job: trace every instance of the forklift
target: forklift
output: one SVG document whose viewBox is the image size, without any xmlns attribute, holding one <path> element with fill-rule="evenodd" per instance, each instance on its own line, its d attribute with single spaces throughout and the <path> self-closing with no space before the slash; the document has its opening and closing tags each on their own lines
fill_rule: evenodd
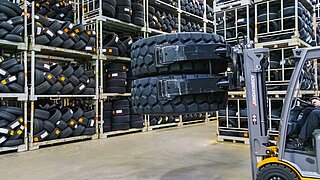
<svg viewBox="0 0 320 180">
<path fill-rule="evenodd" d="M 292 114 L 296 107 L 300 107 L 300 104 L 307 102 L 303 99 L 299 98 L 300 86 L 302 80 L 303 70 L 306 63 L 320 57 L 320 47 L 303 48 L 294 50 L 294 54 L 296 61 L 296 65 L 291 77 L 286 94 L 281 116 L 278 140 L 276 143 L 272 143 L 268 133 L 268 124 L 267 117 L 268 113 L 267 102 L 267 90 L 265 81 L 266 77 L 266 70 L 268 66 L 268 48 L 253 48 L 249 46 L 244 48 L 241 52 L 243 59 L 243 71 L 245 80 L 249 130 L 250 150 L 251 156 L 252 176 L 254 180 L 299 180 L 320 179 L 320 127 L 313 132 L 313 139 L 312 147 L 307 150 L 294 150 L 287 147 L 289 140 L 289 135 L 294 127 L 294 122 Z"/>
</svg>

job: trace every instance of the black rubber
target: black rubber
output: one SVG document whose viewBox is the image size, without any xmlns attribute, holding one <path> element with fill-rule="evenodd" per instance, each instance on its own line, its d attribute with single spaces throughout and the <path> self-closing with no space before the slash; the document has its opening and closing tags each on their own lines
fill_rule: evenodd
<svg viewBox="0 0 320 180">
<path fill-rule="evenodd" d="M 72 84 L 73 83 L 69 83 L 67 84 L 62 88 L 60 92 L 62 93 L 60 94 L 67 94 L 73 91 L 74 87 Z"/>
<path fill-rule="evenodd" d="M 68 121 L 68 126 L 72 128 L 73 130 L 77 128 L 78 125 L 76 121 L 77 120 L 71 119 Z"/>
<path fill-rule="evenodd" d="M 50 83 L 47 81 L 45 81 L 39 85 L 36 86 L 35 89 L 36 94 L 39 95 L 44 93 L 50 89 L 51 87 Z"/>
<path fill-rule="evenodd" d="M 84 95 L 94 95 L 95 93 L 95 88 L 86 88 L 83 92 Z"/>
<path fill-rule="evenodd" d="M 18 73 L 23 71 L 24 69 L 24 68 L 23 64 L 17 64 L 15 65 L 9 69 L 8 68 L 8 72 L 12 75 L 14 75 Z"/>
<path fill-rule="evenodd" d="M 110 79 L 126 79 L 127 77 L 127 73 L 125 72 L 108 72 L 107 74 L 107 78 Z"/>
<path fill-rule="evenodd" d="M 50 29 L 54 32 L 56 32 L 62 28 L 62 24 L 61 23 L 57 21 L 53 21 L 50 25 L 49 28 Z"/>
<path fill-rule="evenodd" d="M 53 131 L 55 128 L 55 126 L 52 122 L 48 121 L 43 121 L 43 125 L 44 129 L 48 131 L 49 133 L 53 132 Z"/>
<path fill-rule="evenodd" d="M 110 79 L 106 81 L 106 85 L 109 87 L 126 87 L 127 85 L 126 79 Z"/>
<path fill-rule="evenodd" d="M 37 69 L 41 70 L 45 72 L 49 72 L 50 70 L 50 66 L 51 65 L 47 64 L 47 62 L 39 60 L 36 60 L 36 69 Z"/>
<path fill-rule="evenodd" d="M 53 38 L 49 44 L 49 46 L 60 47 L 64 42 L 64 41 L 60 36 L 56 36 L 54 39 Z"/>
<path fill-rule="evenodd" d="M 8 20 L 8 18 L 6 14 L 4 13 L 0 13 L 0 21 L 4 21 Z"/>
<path fill-rule="evenodd" d="M 73 131 L 71 127 L 68 127 L 62 131 L 60 135 L 60 138 L 66 138 L 72 135 Z"/>
<path fill-rule="evenodd" d="M 85 91 L 86 87 L 86 85 L 82 83 L 81 83 L 76 86 L 74 88 L 72 92 L 74 94 L 81 94 Z"/>
<path fill-rule="evenodd" d="M 74 44 L 74 41 L 70 38 L 65 41 L 64 42 L 61 46 L 63 48 L 69 49 L 74 46 L 75 42 Z"/>
<path fill-rule="evenodd" d="M 118 116 L 129 115 L 130 113 L 130 108 L 128 107 L 119 107 L 121 108 L 117 108 L 113 109 L 113 114 L 114 116 Z"/>
<path fill-rule="evenodd" d="M 18 61 L 14 58 L 10 59 L 7 59 L 1 63 L 0 67 L 6 70 L 7 70 L 14 66 L 18 64 Z"/>
<path fill-rule="evenodd" d="M 11 31 L 15 28 L 14 27 L 13 25 L 8 23 L 9 22 L 4 21 L 0 23 L 0 28 L 3 29 L 4 29 L 10 32 Z"/>
<path fill-rule="evenodd" d="M 73 32 L 74 32 L 78 34 L 79 34 L 85 31 L 85 28 L 83 24 L 79 24 L 75 26 L 74 25 Z"/>
<path fill-rule="evenodd" d="M 103 6 L 102 11 L 103 9 L 103 14 L 109 17 L 113 17 L 111 18 L 115 17 L 116 11 L 115 7 L 111 5 L 107 2 L 103 2 Z"/>
<path fill-rule="evenodd" d="M 78 124 L 74 131 L 72 135 L 74 136 L 78 136 L 82 134 L 85 129 L 85 126 L 79 125 Z"/>
<path fill-rule="evenodd" d="M 36 44 L 46 45 L 50 43 L 51 42 L 49 38 L 45 35 L 40 35 L 42 36 L 37 36 L 36 39 Z"/>
<path fill-rule="evenodd" d="M 132 10 L 135 11 L 143 12 L 143 5 L 140 3 L 135 3 L 135 2 L 131 4 Z"/>
<path fill-rule="evenodd" d="M 200 94 L 184 95 L 173 97 L 172 96 L 170 100 L 166 99 L 159 99 L 158 88 L 157 90 L 158 82 L 158 77 L 154 77 L 150 78 L 144 78 L 132 81 L 132 103 L 134 112 L 140 114 L 177 114 L 197 112 L 205 112 L 216 111 L 225 107 L 227 96 L 227 92 L 223 92 Z"/>
<path fill-rule="evenodd" d="M 48 111 L 39 109 L 35 109 L 34 112 L 34 117 L 37 118 L 44 120 L 48 120 L 50 116 L 50 113 Z"/>
<path fill-rule="evenodd" d="M 130 121 L 130 116 L 128 115 L 124 115 L 122 116 L 113 116 L 112 119 L 112 124 L 115 123 L 129 123 Z"/>
<path fill-rule="evenodd" d="M 107 87 L 106 90 L 106 92 L 111 93 L 120 93 L 121 94 L 126 93 L 126 88 L 124 87 Z"/>
<path fill-rule="evenodd" d="M 57 35 L 65 41 L 69 39 L 69 35 L 65 32 L 61 30 L 58 30 L 57 33 Z"/>
<path fill-rule="evenodd" d="M 63 71 L 62 74 L 65 75 L 68 79 L 74 72 L 74 70 L 72 66 L 70 65 L 63 67 Z"/>
<path fill-rule="evenodd" d="M 74 85 L 72 86 L 77 86 L 80 82 L 78 78 L 76 76 L 72 75 L 69 77 L 68 76 L 68 80 Z"/>
<path fill-rule="evenodd" d="M 84 32 L 83 32 L 79 35 L 81 39 L 82 40 L 86 43 L 88 43 L 90 37 Z"/>
<path fill-rule="evenodd" d="M 196 44 L 225 44 L 224 40 L 221 36 L 213 34 L 199 33 L 181 33 L 177 34 L 160 35 L 145 39 L 142 39 L 132 44 L 131 63 L 132 71 L 134 76 L 140 77 L 154 75 L 158 75 L 179 73 L 183 74 L 184 73 L 197 73 L 210 74 L 210 68 L 207 60 L 198 60 L 192 61 L 176 62 L 168 66 L 162 67 L 156 66 L 155 57 L 155 47 L 159 45 L 178 45 L 189 44 L 187 45 Z M 211 69 L 214 74 L 218 73 L 225 72 L 227 68 L 227 62 L 224 57 L 216 60 L 212 63 Z"/>
<path fill-rule="evenodd" d="M 84 74 L 84 70 L 83 66 L 79 66 L 74 68 L 74 73 L 73 74 L 78 78 Z"/>
<path fill-rule="evenodd" d="M 259 169 L 257 173 L 257 180 L 261 180 L 278 179 L 298 180 L 299 179 L 297 174 L 290 168 L 286 166 L 281 164 L 275 163 L 274 164 L 270 163 L 271 164 L 267 164 Z"/>
<path fill-rule="evenodd" d="M 22 144 L 23 144 L 23 139 L 17 139 L 15 140 L 8 140 L 6 141 L 2 144 L 1 145 L 5 147 L 13 147 L 18 146 Z"/>
<path fill-rule="evenodd" d="M 96 86 L 96 80 L 93 78 L 89 78 L 89 83 L 87 85 L 88 88 L 95 88 Z"/>
<path fill-rule="evenodd" d="M 47 71 L 44 75 L 45 80 L 47 81 L 52 85 L 54 85 L 57 81 L 56 77 L 50 73 L 48 72 Z"/>
<path fill-rule="evenodd" d="M 127 6 L 131 7 L 131 0 L 116 0 L 117 7 L 118 6 Z"/>
<path fill-rule="evenodd" d="M 61 119 L 66 122 L 68 122 L 73 116 L 73 112 L 69 107 L 65 107 L 61 109 L 61 113 L 62 113 Z"/>
<path fill-rule="evenodd" d="M 16 83 L 12 83 L 8 85 L 8 86 L 11 91 L 11 92 L 22 93 L 24 92 L 24 88 L 18 84 Z"/>
<path fill-rule="evenodd" d="M 81 75 L 83 76 L 79 77 L 79 81 L 85 84 L 88 84 L 89 82 L 89 78 L 85 75 Z"/>
<path fill-rule="evenodd" d="M 59 138 L 60 134 L 61 134 L 61 130 L 59 128 L 55 128 L 49 135 L 47 138 L 49 140 L 53 140 Z"/>
<path fill-rule="evenodd" d="M 96 133 L 95 128 L 87 128 L 83 131 L 82 135 L 92 135 Z"/>
<path fill-rule="evenodd" d="M 4 36 L 8 34 L 8 31 L 4 29 L 0 29 L 0 37 L 1 39 L 5 37 Z"/>
<path fill-rule="evenodd" d="M 24 30 L 24 26 L 22 25 L 16 25 L 12 31 L 9 33 L 12 34 L 20 36 L 23 34 Z"/>
<path fill-rule="evenodd" d="M 87 70 L 84 72 L 84 76 L 85 75 L 89 78 L 94 78 L 95 77 L 95 73 L 93 69 L 91 70 Z"/>
<path fill-rule="evenodd" d="M 83 113 L 83 117 L 87 118 L 88 119 L 94 119 L 95 117 L 95 111 L 93 110 L 88 110 L 90 111 L 86 111 Z"/>
<path fill-rule="evenodd" d="M 41 24 L 46 27 L 49 27 L 51 23 L 50 22 L 47 18 L 42 15 L 38 15 L 40 14 L 36 15 L 35 16 L 35 20 Z"/>
<path fill-rule="evenodd" d="M 66 129 L 68 127 L 67 123 L 62 120 L 60 120 L 56 122 L 56 127 L 57 127 L 62 130 Z"/>
<path fill-rule="evenodd" d="M 126 130 L 130 129 L 130 124 L 128 123 L 114 123 L 111 125 L 111 129 L 114 131 L 119 130 Z"/>
<path fill-rule="evenodd" d="M 54 124 L 55 124 L 61 119 L 62 113 L 57 109 L 53 109 L 49 111 L 50 115 L 49 117 L 51 117 L 47 120 L 49 121 Z"/>
<path fill-rule="evenodd" d="M 20 86 L 24 87 L 25 83 L 25 77 L 24 72 L 20 72 L 19 74 L 18 72 L 17 78 L 17 82 Z"/>
<path fill-rule="evenodd" d="M 132 17 L 132 23 L 136 25 L 143 26 L 144 26 L 144 19 L 139 17 Z"/>
<path fill-rule="evenodd" d="M 59 82 L 55 82 L 57 83 L 53 84 L 47 92 L 48 94 L 52 94 L 53 95 L 58 93 L 63 87 L 61 83 Z"/>
<path fill-rule="evenodd" d="M 1 121 L 0 119 L 0 128 L 6 127 L 9 123 L 8 121 L 2 119 Z"/>
<path fill-rule="evenodd" d="M 52 65 L 50 68 L 50 73 L 56 77 L 62 73 L 62 66 L 58 64 L 54 64 L 56 65 Z"/>
<path fill-rule="evenodd" d="M 67 33 L 68 33 L 72 30 L 74 26 L 71 22 L 68 21 L 66 22 L 62 25 L 62 30 Z"/>
<path fill-rule="evenodd" d="M 144 126 L 144 121 L 137 121 L 133 122 L 130 122 L 130 128 L 143 128 Z"/>
<path fill-rule="evenodd" d="M 73 109 L 74 115 L 73 113 L 73 117 L 76 121 L 77 120 L 83 116 L 83 111 L 80 107 L 76 107 L 78 108 Z"/>
<path fill-rule="evenodd" d="M 130 103 L 129 100 L 125 99 L 123 100 L 117 100 L 113 102 L 113 104 L 112 109 L 116 109 L 125 107 L 129 107 Z"/>
<path fill-rule="evenodd" d="M 23 38 L 21 36 L 13 34 L 8 34 L 3 38 L 6 40 L 16 42 L 23 42 Z"/>
<path fill-rule="evenodd" d="M 86 118 L 82 117 L 78 119 L 77 122 L 82 125 L 87 126 L 89 122 L 90 121 Z"/>
<path fill-rule="evenodd" d="M 131 23 L 131 16 L 129 14 L 123 13 L 118 13 L 117 15 L 116 13 L 116 18 L 122 21 Z"/>
<path fill-rule="evenodd" d="M 107 67 L 108 72 L 124 72 L 128 71 L 127 65 L 122 63 L 112 63 L 108 66 L 110 67 Z"/>
<path fill-rule="evenodd" d="M 35 70 L 35 85 L 37 86 L 44 82 L 44 72 L 40 70 L 36 69 Z"/>
<path fill-rule="evenodd" d="M 57 76 L 58 81 L 64 86 L 68 84 L 69 82 L 68 78 L 64 75 L 62 74 L 61 74 Z"/>
</svg>

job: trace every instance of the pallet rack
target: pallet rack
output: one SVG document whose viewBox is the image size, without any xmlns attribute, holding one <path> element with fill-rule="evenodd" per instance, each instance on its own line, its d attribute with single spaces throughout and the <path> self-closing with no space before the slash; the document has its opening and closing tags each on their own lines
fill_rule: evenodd
<svg viewBox="0 0 320 180">
<path fill-rule="evenodd" d="M 94 53 L 89 53 L 87 52 L 55 47 L 48 46 L 36 44 L 35 39 L 35 32 L 34 28 L 31 28 L 30 41 L 29 47 L 30 65 L 31 63 L 30 72 L 31 72 L 30 93 L 29 97 L 30 103 L 30 120 L 29 149 L 32 150 L 38 149 L 42 146 L 60 143 L 80 140 L 87 139 L 98 139 L 98 91 L 99 93 L 98 84 L 98 75 L 99 71 L 98 64 L 98 55 Z M 96 114 L 95 120 L 96 130 L 94 135 L 83 135 L 72 137 L 51 140 L 39 142 L 34 142 L 34 115 L 35 105 L 38 101 L 43 99 L 58 102 L 60 102 L 62 106 L 68 105 L 70 100 L 75 99 L 87 100 L 91 102 Z M 35 66 L 37 58 L 45 58 L 51 62 L 62 63 L 77 63 L 92 67 L 94 68 L 96 74 L 95 79 L 96 83 L 95 94 L 91 95 L 49 95 L 47 94 L 37 95 L 35 91 Z M 31 27 L 35 27 L 35 2 L 32 2 L 31 19 Z M 89 24 L 84 28 L 90 28 L 93 26 Z"/>
<path fill-rule="evenodd" d="M 23 131 L 23 144 L 19 145 L 20 146 L 8 147 L 0 147 L 0 153 L 10 151 L 22 152 L 28 150 L 28 133 L 27 135 L 28 128 L 27 123 L 28 119 L 27 115 L 27 111 L 28 105 L 27 107 L 28 93 L 27 78 L 26 78 L 25 79 L 24 85 L 25 84 L 23 93 L 0 93 L 0 98 L 3 103 L 8 104 L 12 103 L 16 105 L 19 105 L 24 112 L 23 121 L 24 130 Z M 27 24 L 27 15 L 23 15 L 24 21 L 24 38 L 23 36 L 24 42 L 18 43 L 0 39 L 0 52 L 6 54 L 14 55 L 22 62 L 24 66 L 24 70 L 23 72 L 25 76 L 25 77 L 27 77 L 27 53 L 28 47 Z M 23 9 L 27 10 L 27 2 L 25 1 L 11 1 L 13 2 L 20 5 Z"/>
</svg>

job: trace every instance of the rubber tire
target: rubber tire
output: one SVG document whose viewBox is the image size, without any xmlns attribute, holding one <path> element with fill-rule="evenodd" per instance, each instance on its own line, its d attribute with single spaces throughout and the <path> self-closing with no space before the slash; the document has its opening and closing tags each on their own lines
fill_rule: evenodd
<svg viewBox="0 0 320 180">
<path fill-rule="evenodd" d="M 129 130 L 130 128 L 130 124 L 128 123 L 113 123 L 111 126 L 112 131 L 123 130 Z"/>
<path fill-rule="evenodd" d="M 14 140 L 9 140 L 5 141 L 2 145 L 1 143 L 1 146 L 6 147 L 13 147 L 18 146 L 22 144 L 23 144 L 23 139 L 18 139 Z"/>
<path fill-rule="evenodd" d="M 53 109 L 49 111 L 50 115 L 49 117 L 51 117 L 47 120 L 49 121 L 54 124 L 55 124 L 61 119 L 62 113 L 57 109 Z"/>
<path fill-rule="evenodd" d="M 79 136 L 84 132 L 85 128 L 85 126 L 81 125 L 77 125 L 77 128 L 74 130 L 72 135 L 75 136 Z"/>
<path fill-rule="evenodd" d="M 68 127 L 62 131 L 60 135 L 60 138 L 66 138 L 72 135 L 73 131 L 71 127 Z"/>
<path fill-rule="evenodd" d="M 112 119 L 112 124 L 117 123 L 129 123 L 130 121 L 130 115 L 126 115 L 122 116 L 113 116 Z"/>
<path fill-rule="evenodd" d="M 60 92 L 62 93 L 60 94 L 68 94 L 73 91 L 74 87 L 72 84 L 73 83 L 69 83 L 67 84 L 62 88 Z"/>
<path fill-rule="evenodd" d="M 57 121 L 55 125 L 56 125 L 56 128 L 57 126 L 60 130 L 64 130 L 68 127 L 67 123 L 62 120 L 58 120 L 60 121 Z"/>
<path fill-rule="evenodd" d="M 49 133 L 53 132 L 54 128 L 55 130 L 55 125 L 49 121 L 43 121 L 43 125 L 44 129 L 48 131 Z"/>
<path fill-rule="evenodd" d="M 44 129 L 43 125 L 43 121 L 40 119 L 34 118 L 33 124 L 34 124 L 33 130 L 33 134 L 37 134 L 43 130 Z"/>
<path fill-rule="evenodd" d="M 216 111 L 220 109 L 224 109 L 226 105 L 227 97 L 227 92 L 221 92 L 201 94 L 184 95 L 172 97 L 170 100 L 164 99 L 159 99 L 158 90 L 157 88 L 158 84 L 158 77 L 153 77 L 151 78 L 145 78 L 136 80 L 132 82 L 132 103 L 134 112 L 138 114 L 178 114 L 198 112 L 207 112 Z"/>
<path fill-rule="evenodd" d="M 257 173 L 257 180 L 268 180 L 273 178 L 274 177 L 280 177 L 281 179 L 292 180 L 297 180 L 299 179 L 296 173 L 290 168 L 281 164 L 267 164 L 260 168 Z"/>
<path fill-rule="evenodd" d="M 65 107 L 60 110 L 62 114 L 61 118 L 64 122 L 68 122 L 73 116 L 73 112 L 69 107 Z"/>
<path fill-rule="evenodd" d="M 34 117 L 37 118 L 44 120 L 48 120 L 50 116 L 50 113 L 48 111 L 40 109 L 35 109 L 34 112 Z"/>
<path fill-rule="evenodd" d="M 50 83 L 47 81 L 45 81 L 39 85 L 35 87 L 35 93 L 38 95 L 40 95 L 44 93 L 50 89 L 51 87 Z"/>
<path fill-rule="evenodd" d="M 154 49 L 156 45 L 180 45 L 189 44 L 187 45 L 196 44 L 225 44 L 223 37 L 214 34 L 198 33 L 181 33 L 177 34 L 173 34 L 154 36 L 150 38 L 140 40 L 132 44 L 131 63 L 132 71 L 134 76 L 139 77 L 155 75 L 171 74 L 178 73 L 197 73 L 210 74 L 209 64 L 207 60 L 201 61 L 202 60 L 180 62 L 176 62 L 168 66 L 162 67 L 157 67 L 156 65 Z M 227 66 L 228 62 L 223 58 L 215 60 L 212 64 L 212 72 L 213 74 L 225 72 L 227 70 Z"/>
<path fill-rule="evenodd" d="M 83 131 L 82 135 L 92 135 L 96 133 L 95 128 L 87 128 Z"/>
<path fill-rule="evenodd" d="M 87 118 L 88 119 L 94 119 L 96 115 L 95 116 L 95 111 L 93 110 L 88 110 L 90 111 L 86 111 L 83 113 L 83 117 Z"/>
<path fill-rule="evenodd" d="M 19 93 L 23 93 L 24 92 L 24 88 L 18 84 L 16 83 L 12 83 L 8 85 L 8 86 L 11 91 L 12 92 Z"/>
</svg>

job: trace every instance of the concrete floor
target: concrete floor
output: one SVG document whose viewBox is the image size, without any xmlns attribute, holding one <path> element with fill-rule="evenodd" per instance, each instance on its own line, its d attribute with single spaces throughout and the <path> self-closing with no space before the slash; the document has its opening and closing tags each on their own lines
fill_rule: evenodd
<svg viewBox="0 0 320 180">
<path fill-rule="evenodd" d="M 250 172 L 249 149 L 248 145 L 228 143 L 219 143 L 215 141 L 215 123 L 209 123 L 200 125 L 192 125 L 189 127 L 158 130 L 144 133 L 140 133 L 94 141 L 88 141 L 45 148 L 38 150 L 29 152 L 8 154 L 0 156 L 0 178 L 6 180 L 16 179 L 23 180 L 107 180 L 113 179 L 120 180 L 128 179 L 133 180 L 143 180 L 147 179 L 156 180 L 208 180 L 206 179 L 219 180 L 250 179 Z"/>
</svg>

